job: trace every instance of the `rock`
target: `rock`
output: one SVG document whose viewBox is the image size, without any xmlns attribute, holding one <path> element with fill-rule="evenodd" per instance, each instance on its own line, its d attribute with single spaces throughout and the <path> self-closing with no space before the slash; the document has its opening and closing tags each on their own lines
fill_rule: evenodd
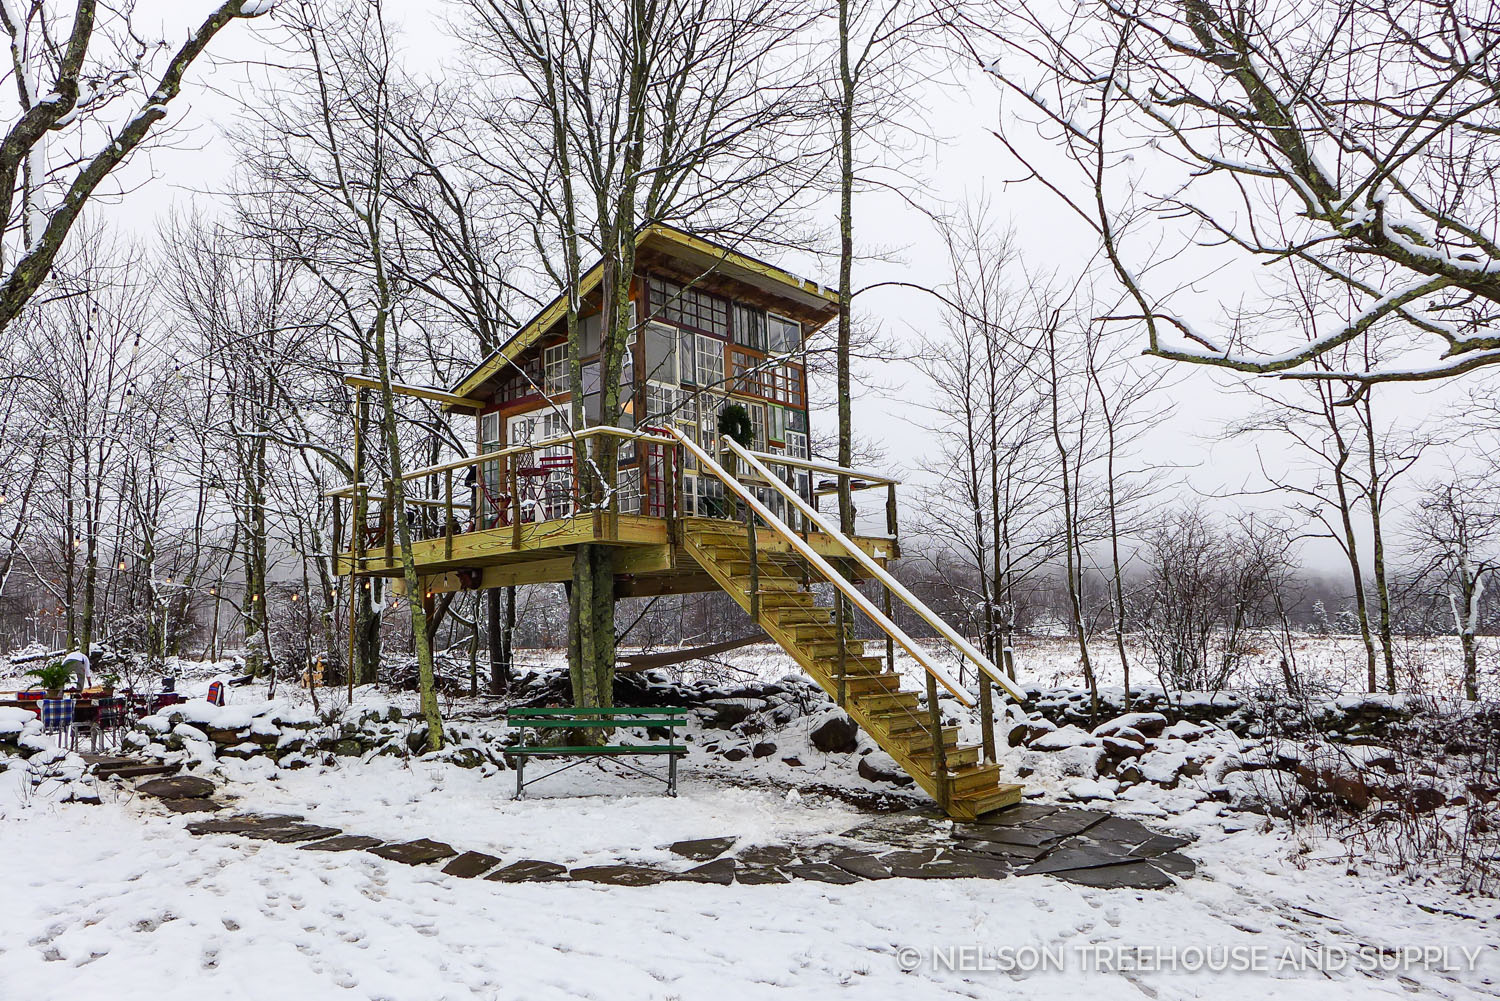
<svg viewBox="0 0 1500 1001">
<path fill-rule="evenodd" d="M 742 760 L 748 756 L 748 752 L 743 747 L 734 747 L 723 752 L 722 756 L 727 760 L 732 762 Z"/>
<path fill-rule="evenodd" d="M 750 865 L 773 866 L 782 866 L 792 863 L 796 857 L 795 849 L 784 845 L 764 845 L 749 847 L 737 853 L 737 857 L 740 862 Z"/>
<path fill-rule="evenodd" d="M 789 756 L 782 759 L 782 762 L 790 767 L 803 767 L 803 762 L 797 756 Z"/>
<path fill-rule="evenodd" d="M 669 845 L 668 850 L 678 855 L 697 861 L 704 861 L 715 858 L 730 848 L 736 840 L 734 836 L 680 841 Z"/>
<path fill-rule="evenodd" d="M 344 756 L 357 756 L 363 753 L 364 749 L 359 741 L 354 739 L 344 739 L 336 742 L 332 745 L 331 750 L 335 755 Z"/>
<path fill-rule="evenodd" d="M 1373 795 L 1372 789 L 1362 776 L 1333 765 L 1300 764 L 1297 768 L 1296 774 L 1300 784 L 1311 792 L 1328 794 L 1356 810 L 1362 810 L 1368 805 Z"/>
<path fill-rule="evenodd" d="M 1086 747 L 1099 745 L 1100 741 L 1079 727 L 1070 724 L 1043 734 L 1027 743 L 1029 749 L 1041 751 L 1059 751 L 1077 747 Z"/>
<path fill-rule="evenodd" d="M 881 753 L 875 753 L 860 758 L 857 768 L 858 775 L 868 781 L 907 784 L 912 781 L 911 777 L 900 771 L 894 760 L 888 755 Z"/>
<path fill-rule="evenodd" d="M 1007 733 L 1007 740 L 1010 746 L 1015 747 L 1025 745 L 1057 729 L 1056 725 L 1045 719 L 1027 720 L 1012 729 Z"/>
<path fill-rule="evenodd" d="M 206 798 L 214 792 L 216 787 L 212 781 L 198 776 L 182 775 L 148 780 L 136 785 L 136 790 L 143 794 L 163 799 L 183 799 Z"/>
<path fill-rule="evenodd" d="M 790 882 L 792 878 L 774 867 L 760 867 L 748 868 L 743 866 L 736 869 L 736 881 L 741 884 L 748 885 L 755 885 L 778 884 Z"/>
<path fill-rule="evenodd" d="M 369 849 L 371 853 L 379 857 L 409 865 L 421 865 L 452 857 L 458 853 L 451 845 L 425 838 L 403 843 L 392 843 Z"/>
<path fill-rule="evenodd" d="M 849 753 L 857 750 L 858 726 L 846 715 L 840 712 L 830 714 L 810 732 L 810 740 L 817 749 L 825 753 Z"/>
<path fill-rule="evenodd" d="M 754 710 L 747 706 L 736 704 L 715 705 L 713 715 L 702 723 L 703 729 L 729 729 L 741 723 L 753 714 Z"/>
<path fill-rule="evenodd" d="M 1440 791 L 1430 786 L 1415 786 L 1406 793 L 1406 798 L 1415 812 L 1420 814 L 1431 813 L 1446 803 L 1446 796 Z"/>
<path fill-rule="evenodd" d="M 1135 741 L 1119 736 L 1112 735 L 1101 738 L 1102 744 L 1108 758 L 1114 761 L 1143 754 L 1146 750 L 1144 738 L 1139 741 Z"/>
<path fill-rule="evenodd" d="M 776 753 L 777 749 L 777 745 L 772 742 L 761 742 L 754 745 L 751 752 L 753 758 L 758 759 L 768 757 Z"/>
<path fill-rule="evenodd" d="M 1163 714 L 1154 712 L 1135 712 L 1121 715 L 1094 728 L 1093 735 L 1102 736 L 1119 735 L 1122 731 L 1133 730 L 1146 737 L 1158 737 L 1162 735 L 1167 726 L 1167 719 Z"/>
<path fill-rule="evenodd" d="M 450 860 L 442 869 L 443 873 L 461 878 L 473 878 L 483 874 L 498 865 L 501 860 L 499 857 L 476 851 L 466 851 Z"/>
</svg>

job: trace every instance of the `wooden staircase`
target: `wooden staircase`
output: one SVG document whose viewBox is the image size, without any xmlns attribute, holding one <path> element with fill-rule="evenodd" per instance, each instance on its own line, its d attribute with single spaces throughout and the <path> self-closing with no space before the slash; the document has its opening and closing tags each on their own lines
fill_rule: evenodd
<svg viewBox="0 0 1500 1001">
<path fill-rule="evenodd" d="M 983 761 L 980 746 L 957 744 L 957 727 L 941 727 L 941 769 L 936 764 L 933 716 L 916 691 L 902 689 L 902 676 L 889 670 L 885 658 L 866 649 L 867 642 L 847 634 L 841 651 L 834 607 L 817 604 L 815 594 L 805 586 L 807 565 L 795 553 L 771 552 L 756 545 L 754 558 L 747 526 L 737 522 L 691 519 L 682 521 L 683 545 L 699 564 L 831 696 L 840 701 L 851 718 L 955 819 L 971 820 L 1020 801 L 1021 785 L 1000 782 L 998 764 Z M 762 537 L 772 535 L 775 527 L 758 527 Z"/>
</svg>

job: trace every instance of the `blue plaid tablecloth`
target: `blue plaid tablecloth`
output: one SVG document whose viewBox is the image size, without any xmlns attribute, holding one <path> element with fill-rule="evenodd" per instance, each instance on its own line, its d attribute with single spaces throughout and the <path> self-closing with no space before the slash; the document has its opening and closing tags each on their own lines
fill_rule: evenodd
<svg viewBox="0 0 1500 1001">
<path fill-rule="evenodd" d="M 75 699 L 42 699 L 41 704 L 41 717 L 44 731 L 60 730 L 68 728 L 74 722 L 75 708 Z"/>
</svg>

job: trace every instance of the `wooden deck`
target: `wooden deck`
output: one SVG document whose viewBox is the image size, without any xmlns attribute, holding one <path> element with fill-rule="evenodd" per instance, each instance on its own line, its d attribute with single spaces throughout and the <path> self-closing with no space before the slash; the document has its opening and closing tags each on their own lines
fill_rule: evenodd
<svg viewBox="0 0 1500 1001">
<path fill-rule="evenodd" d="M 717 519 L 656 517 L 600 514 L 579 516 L 414 541 L 412 551 L 427 590 L 436 593 L 527 584 L 564 582 L 572 579 L 574 549 L 583 542 L 618 546 L 616 588 L 621 597 L 714 591 L 720 587 L 685 547 L 685 533 L 701 525 L 722 526 L 736 523 Z M 398 547 L 382 543 L 363 554 L 354 575 L 392 578 L 398 593 L 403 587 Z M 899 556 L 899 543 L 890 537 L 856 536 L 855 542 L 882 565 Z M 793 556 L 789 543 L 763 531 L 760 546 L 768 559 Z M 843 553 L 839 544 L 824 534 L 808 533 L 805 541 L 820 554 L 835 558 Z M 347 550 L 334 556 L 334 572 L 340 576 L 349 575 L 357 558 Z"/>
</svg>

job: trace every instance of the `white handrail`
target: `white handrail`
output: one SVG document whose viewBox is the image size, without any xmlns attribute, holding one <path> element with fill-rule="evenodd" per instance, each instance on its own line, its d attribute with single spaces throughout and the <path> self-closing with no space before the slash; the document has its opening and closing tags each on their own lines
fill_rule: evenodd
<svg viewBox="0 0 1500 1001">
<path fill-rule="evenodd" d="M 931 662 L 926 652 L 849 581 L 804 541 L 784 522 L 778 518 L 741 483 L 724 469 L 701 447 L 674 427 L 669 426 L 658 430 L 675 438 L 695 457 L 702 467 L 717 477 L 755 512 L 765 523 L 790 544 L 792 548 L 908 652 L 929 673 L 965 706 L 973 706 L 972 698 L 941 667 Z"/>
<path fill-rule="evenodd" d="M 768 470 L 754 454 L 726 435 L 724 443 L 753 470 L 770 481 L 770 485 L 780 493 L 825 534 L 837 540 L 860 565 L 941 634 L 1014 699 L 1021 701 L 1025 697 L 997 667 L 965 638 L 929 609 L 888 572 L 792 489 Z"/>
</svg>

